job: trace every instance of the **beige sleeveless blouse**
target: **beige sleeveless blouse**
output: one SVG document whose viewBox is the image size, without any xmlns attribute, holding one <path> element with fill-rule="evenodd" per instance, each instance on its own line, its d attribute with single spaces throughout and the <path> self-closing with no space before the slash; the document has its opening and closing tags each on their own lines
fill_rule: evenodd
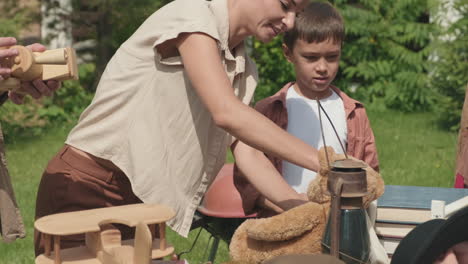
<svg viewBox="0 0 468 264">
<path fill-rule="evenodd" d="M 257 75 L 255 66 L 246 53 L 244 43 L 238 46 L 232 55 L 228 47 L 229 24 L 228 19 L 227 0 L 206 1 L 202 0 L 175 0 L 157 11 L 146 20 L 140 27 L 118 50 L 108 64 L 99 84 L 93 101 L 82 114 L 77 125 L 71 132 L 66 143 L 98 157 L 110 160 L 128 176 L 134 192 L 143 202 L 164 204 L 173 208 L 177 216 L 168 224 L 183 237 L 188 235 L 194 213 L 208 187 L 225 161 L 226 151 L 232 140 L 230 135 L 216 126 L 210 114 L 203 104 L 193 88 L 186 74 L 180 56 L 163 59 L 154 47 L 185 32 L 202 32 L 216 39 L 225 69 L 233 87 L 233 93 L 245 104 L 250 104 L 256 85 Z"/>
</svg>

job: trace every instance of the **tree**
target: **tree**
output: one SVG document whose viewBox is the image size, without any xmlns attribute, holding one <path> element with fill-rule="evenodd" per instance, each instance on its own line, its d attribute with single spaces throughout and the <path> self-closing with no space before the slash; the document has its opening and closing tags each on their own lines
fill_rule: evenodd
<svg viewBox="0 0 468 264">
<path fill-rule="evenodd" d="M 431 38 L 432 26 L 429 22 L 428 16 L 429 8 L 427 0 L 411 0 L 389 1 L 365 0 L 335 0 L 334 3 L 338 8 L 345 20 L 346 38 L 343 48 L 339 74 L 334 83 L 342 89 L 353 94 L 358 99 L 368 102 L 382 102 L 384 106 L 407 111 L 428 109 L 433 101 L 434 95 L 432 90 L 428 88 L 428 68 L 427 59 L 431 52 Z M 259 69 L 260 81 L 256 96 L 257 100 L 274 93 L 287 82 L 294 79 L 291 67 L 284 60 L 280 46 L 281 40 L 278 39 L 266 45 L 255 40 L 253 56 Z"/>
<path fill-rule="evenodd" d="M 41 12 L 42 16 L 41 31 L 42 39 L 44 43 L 48 43 L 48 47 L 51 49 L 56 49 L 71 46 L 73 42 L 72 35 L 72 29 L 70 17 L 72 13 L 72 4 L 71 0 L 56 0 L 52 2 L 44 1 L 41 4 Z"/>
<path fill-rule="evenodd" d="M 148 16 L 154 12 L 161 6 L 170 1 L 168 0 L 141 0 L 137 1 L 119 0 L 97 0 L 75 1 L 75 5 L 79 11 L 80 18 L 76 22 L 82 22 L 88 18 L 91 25 L 90 36 L 97 41 L 95 50 L 97 55 L 95 60 L 96 68 L 94 85 L 91 87 L 95 88 L 108 62 L 118 48 L 138 27 Z"/>
<path fill-rule="evenodd" d="M 346 22 L 346 30 L 347 38 L 344 45 L 339 83 L 345 90 L 355 86 L 357 96 L 370 102 L 380 99 L 388 107 L 408 111 L 428 109 L 432 105 L 434 94 L 428 87 L 428 71 L 427 59 L 431 53 L 431 38 L 432 26 L 429 22 L 429 7 L 426 0 L 377 1 L 369 0 L 351 1 L 347 0 L 335 0 Z"/>
<path fill-rule="evenodd" d="M 254 101 L 258 101 L 275 93 L 288 82 L 294 80 L 294 73 L 292 65 L 288 63 L 284 57 L 282 50 L 282 39 L 278 37 L 269 43 L 264 44 L 257 40 L 252 39 L 253 47 L 251 55 L 257 66 L 259 75 L 259 83 L 255 93 Z"/>
<path fill-rule="evenodd" d="M 0 36 L 10 36 L 17 37 L 21 30 L 28 26 L 33 22 L 38 20 L 38 14 L 31 9 L 23 5 L 17 0 L 2 0 L 0 3 L 1 16 L 0 17 Z"/>
<path fill-rule="evenodd" d="M 71 0 L 74 11 L 67 16 L 67 12 L 62 12 L 62 19 L 70 19 L 72 23 L 74 37 L 76 41 L 87 40 L 92 39 L 94 44 L 94 55 L 95 71 L 93 84 L 88 87 L 89 90 L 94 90 L 108 62 L 118 48 L 138 27 L 145 19 L 163 5 L 171 1 L 169 0 L 141 0 L 137 1 L 119 0 Z M 48 6 L 52 9 L 60 5 L 61 0 L 43 0 L 44 5 Z"/>
</svg>

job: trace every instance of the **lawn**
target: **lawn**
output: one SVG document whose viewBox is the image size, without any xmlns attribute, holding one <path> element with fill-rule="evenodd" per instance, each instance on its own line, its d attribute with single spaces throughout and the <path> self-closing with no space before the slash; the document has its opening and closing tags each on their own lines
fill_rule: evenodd
<svg viewBox="0 0 468 264">
<path fill-rule="evenodd" d="M 453 176 L 457 134 L 439 130 L 434 123 L 432 113 L 425 113 L 405 114 L 391 111 L 379 112 L 368 112 L 376 136 L 382 175 L 387 184 L 430 186 L 449 187 L 453 185 Z M 7 145 L 7 153 L 8 163 L 16 195 L 27 229 L 27 238 L 8 244 L 0 244 L 0 264 L 21 263 L 34 264 L 32 240 L 35 197 L 41 173 L 47 162 L 61 146 L 70 126 L 65 127 L 52 129 L 42 136 L 27 140 L 11 138 Z M 209 236 L 204 230 L 192 253 L 184 256 L 192 263 L 202 263 L 202 259 L 206 259 L 207 254 L 206 250 Z M 194 229 L 187 240 L 169 231 L 169 241 L 175 245 L 177 253 L 189 249 L 198 231 Z M 220 263 L 228 259 L 227 247 L 226 243 L 221 243 L 216 262 Z M 228 155 L 231 161 L 232 157 Z"/>
</svg>

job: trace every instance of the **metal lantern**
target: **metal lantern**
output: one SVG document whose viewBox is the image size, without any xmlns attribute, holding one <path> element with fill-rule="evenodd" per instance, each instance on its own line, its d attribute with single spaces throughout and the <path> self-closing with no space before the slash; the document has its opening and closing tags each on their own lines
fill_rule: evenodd
<svg viewBox="0 0 468 264">
<path fill-rule="evenodd" d="M 365 167 L 367 165 L 362 162 L 349 159 L 342 143 L 330 118 L 317 98 L 318 111 L 322 136 L 327 162 L 330 167 L 330 170 L 327 182 L 327 187 L 331 195 L 331 207 L 326 228 L 322 240 L 322 251 L 342 260 L 348 264 L 353 264 L 368 263 L 370 254 L 370 240 L 368 230 L 365 210 L 363 206 L 363 198 L 367 193 L 367 181 Z M 347 159 L 335 161 L 332 165 L 328 160 L 328 154 L 326 150 L 326 145 L 321 116 L 321 110 L 324 112 L 334 131 L 337 138 Z"/>
<path fill-rule="evenodd" d="M 365 210 L 363 206 L 363 198 L 367 192 L 367 188 L 366 171 L 364 170 L 365 164 L 348 159 L 335 161 L 332 165 L 327 184 L 328 189 L 332 197 L 331 209 L 322 242 L 324 252 L 339 258 L 348 264 L 368 263 L 370 252 L 370 243 Z"/>
</svg>

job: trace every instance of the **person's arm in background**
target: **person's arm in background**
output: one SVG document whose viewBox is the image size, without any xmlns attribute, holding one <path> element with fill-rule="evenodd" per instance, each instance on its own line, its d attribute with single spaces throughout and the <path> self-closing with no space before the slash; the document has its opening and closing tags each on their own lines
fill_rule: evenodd
<svg viewBox="0 0 468 264">
<path fill-rule="evenodd" d="M 16 91 L 11 91 L 0 94 L 0 105 L 4 102 L 10 97 L 11 101 L 17 104 L 22 104 L 24 100 L 24 96 L 27 94 L 31 95 L 33 98 L 37 99 L 43 96 L 48 96 L 52 95 L 54 91 L 60 87 L 60 82 L 51 80 L 49 81 L 44 81 L 38 79 L 28 82 L 21 82 L 21 88 Z M 16 38 L 10 37 L 0 37 L 0 55 L 0 59 L 18 55 L 18 51 L 15 49 L 1 49 L 2 48 L 9 47 L 17 44 Z M 0 62 L 0 82 L 10 77 L 11 72 L 10 68 L 3 67 Z M 26 46 L 34 52 L 42 52 L 47 49 L 42 45 L 37 43 L 32 45 Z"/>
<path fill-rule="evenodd" d="M 216 41 L 207 35 L 200 33 L 193 33 L 180 35 L 175 44 L 182 58 L 185 70 L 200 98 L 211 114 L 216 124 L 244 143 L 263 152 L 274 155 L 302 167 L 317 171 L 319 167 L 316 149 L 284 131 L 270 120 L 250 107 L 242 103 L 234 94 L 230 82 L 222 65 L 220 56 L 217 49 Z M 289 209 L 291 204 L 285 201 L 302 200 L 301 196 L 292 190 L 277 172 L 275 177 L 257 177 L 255 185 L 260 188 L 263 195 L 277 205 L 282 205 L 285 209 Z M 266 171 L 274 172 L 273 166 L 261 163 L 262 168 Z M 245 169 L 248 169 L 244 165 L 240 165 Z M 296 197 L 291 200 L 291 196 Z"/>
<path fill-rule="evenodd" d="M 445 253 L 437 259 L 434 263 L 435 264 L 459 264 L 468 263 L 468 241 L 466 241 L 457 244 L 453 246 Z"/>
</svg>

